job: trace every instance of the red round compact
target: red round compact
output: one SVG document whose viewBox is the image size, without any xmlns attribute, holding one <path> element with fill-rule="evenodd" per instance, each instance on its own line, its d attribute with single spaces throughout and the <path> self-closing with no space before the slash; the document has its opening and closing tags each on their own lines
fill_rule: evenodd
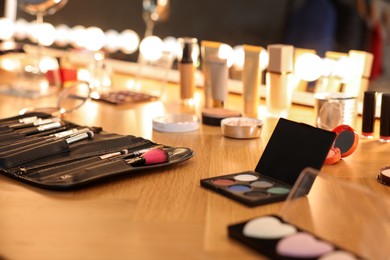
<svg viewBox="0 0 390 260">
<path fill-rule="evenodd" d="M 327 165 L 333 164 L 338 162 L 341 158 L 346 157 L 352 154 L 356 149 L 358 145 L 359 140 L 359 136 L 353 128 L 348 125 L 340 125 L 332 130 L 337 134 L 332 148 L 330 150 L 326 159 L 324 163 Z"/>
</svg>

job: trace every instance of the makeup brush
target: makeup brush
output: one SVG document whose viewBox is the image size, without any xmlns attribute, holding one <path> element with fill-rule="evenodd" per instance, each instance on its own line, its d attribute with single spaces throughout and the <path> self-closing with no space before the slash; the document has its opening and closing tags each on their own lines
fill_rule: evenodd
<svg viewBox="0 0 390 260">
<path fill-rule="evenodd" d="M 141 155 L 141 156 L 126 160 L 126 163 L 130 164 L 132 166 L 141 166 L 157 164 L 168 162 L 169 158 L 168 152 L 162 149 L 153 149 L 148 151 Z"/>
</svg>

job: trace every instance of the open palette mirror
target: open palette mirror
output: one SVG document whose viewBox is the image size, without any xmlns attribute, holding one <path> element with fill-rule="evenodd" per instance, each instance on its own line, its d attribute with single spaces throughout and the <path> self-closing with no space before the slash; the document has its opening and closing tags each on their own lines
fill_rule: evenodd
<svg viewBox="0 0 390 260">
<path fill-rule="evenodd" d="M 336 136 L 336 133 L 318 128 L 309 125 L 280 118 L 264 151 L 256 167 L 253 171 L 249 171 L 220 176 L 210 178 L 201 180 L 201 186 L 221 194 L 248 206 L 256 206 L 284 200 L 286 198 L 302 170 L 309 167 L 320 170 Z M 306 187 L 306 193 L 308 193 L 311 187 L 310 182 Z"/>
</svg>

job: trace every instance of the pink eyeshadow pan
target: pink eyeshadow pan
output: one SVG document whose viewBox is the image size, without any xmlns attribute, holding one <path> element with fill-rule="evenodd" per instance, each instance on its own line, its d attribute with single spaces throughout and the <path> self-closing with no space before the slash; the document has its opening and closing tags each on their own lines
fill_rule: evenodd
<svg viewBox="0 0 390 260">
<path fill-rule="evenodd" d="M 229 186 L 235 184 L 235 181 L 234 181 L 230 179 L 218 179 L 211 181 L 214 183 L 212 184 L 223 186 Z"/>
</svg>

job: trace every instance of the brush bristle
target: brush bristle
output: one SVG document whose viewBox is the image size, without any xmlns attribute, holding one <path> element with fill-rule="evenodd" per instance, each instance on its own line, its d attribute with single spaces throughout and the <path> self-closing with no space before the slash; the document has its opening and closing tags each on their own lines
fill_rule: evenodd
<svg viewBox="0 0 390 260">
<path fill-rule="evenodd" d="M 145 165 L 149 165 L 163 163 L 168 161 L 169 159 L 169 157 L 168 152 L 162 149 L 153 149 L 151 150 L 146 152 L 141 156 L 144 160 L 145 158 Z"/>
</svg>

